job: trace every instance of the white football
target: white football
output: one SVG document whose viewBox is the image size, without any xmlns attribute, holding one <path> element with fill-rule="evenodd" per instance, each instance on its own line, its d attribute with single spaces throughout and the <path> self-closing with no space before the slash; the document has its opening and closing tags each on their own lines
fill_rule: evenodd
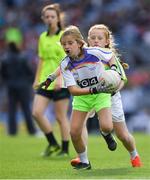
<svg viewBox="0 0 150 180">
<path fill-rule="evenodd" d="M 117 90 L 121 82 L 121 76 L 118 74 L 119 73 L 113 70 L 105 70 L 100 76 L 100 82 L 102 82 L 102 85 L 106 85 L 106 86 L 111 84 L 113 87 L 114 88 Z"/>
</svg>

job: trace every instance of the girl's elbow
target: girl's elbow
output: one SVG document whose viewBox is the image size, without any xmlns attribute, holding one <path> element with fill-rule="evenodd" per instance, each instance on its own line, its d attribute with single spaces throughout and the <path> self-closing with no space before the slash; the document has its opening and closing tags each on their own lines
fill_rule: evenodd
<svg viewBox="0 0 150 180">
<path fill-rule="evenodd" d="M 79 96 L 80 94 L 76 92 L 70 91 L 70 94 L 73 96 Z"/>
</svg>

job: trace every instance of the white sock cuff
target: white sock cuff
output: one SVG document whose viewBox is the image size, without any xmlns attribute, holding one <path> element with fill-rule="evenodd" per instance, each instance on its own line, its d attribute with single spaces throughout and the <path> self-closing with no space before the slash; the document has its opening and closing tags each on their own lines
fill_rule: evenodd
<svg viewBox="0 0 150 180">
<path fill-rule="evenodd" d="M 85 151 L 81 153 L 78 154 L 81 162 L 86 163 L 88 164 L 89 162 L 87 155 L 87 148 L 85 148 Z"/>
<path fill-rule="evenodd" d="M 102 131 L 101 130 L 101 134 L 105 136 L 106 136 L 111 133 L 106 133 Z"/>
<path fill-rule="evenodd" d="M 131 152 L 130 153 L 131 159 L 134 159 L 138 154 L 137 150 L 136 149 Z"/>
</svg>

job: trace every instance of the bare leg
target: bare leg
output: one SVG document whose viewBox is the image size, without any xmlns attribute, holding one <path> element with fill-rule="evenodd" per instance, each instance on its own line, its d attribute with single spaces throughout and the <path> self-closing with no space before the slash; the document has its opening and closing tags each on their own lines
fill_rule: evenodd
<svg viewBox="0 0 150 180">
<path fill-rule="evenodd" d="M 129 152 L 131 152 L 136 149 L 135 145 L 135 141 L 133 137 L 129 132 L 125 123 L 126 122 L 113 122 L 114 130 L 116 134 L 116 135 L 121 142 L 122 142 L 124 146 L 127 150 Z"/>
<path fill-rule="evenodd" d="M 68 99 L 65 99 L 57 101 L 54 103 L 55 107 L 56 118 L 59 124 L 60 128 L 60 129 L 62 140 L 68 141 L 70 136 L 69 132 L 70 130 L 69 120 L 68 119 L 67 114 L 69 106 L 69 101 Z"/>
<path fill-rule="evenodd" d="M 49 121 L 46 116 L 44 116 L 45 111 L 48 106 L 49 102 L 49 99 L 40 95 L 35 95 L 35 97 L 33 103 L 33 107 L 32 114 L 34 118 L 43 132 L 46 133 L 48 133 L 52 131 L 52 127 Z"/>
<path fill-rule="evenodd" d="M 41 129 L 44 133 L 47 140 L 49 144 L 48 145 L 44 152 L 43 151 L 42 156 L 44 156 L 46 157 L 50 155 L 54 152 L 58 151 L 60 148 L 54 135 L 52 129 L 52 127 L 49 121 L 45 115 L 44 114 L 49 102 L 49 99 L 39 95 L 35 95 L 33 106 L 33 110 L 32 112 L 33 116 Z"/>
<path fill-rule="evenodd" d="M 83 125 L 82 133 L 81 137 L 82 135 L 83 144 L 84 142 L 85 147 L 87 147 L 88 143 L 88 134 L 87 125 L 86 127 L 87 120 L 91 114 L 92 113 L 94 112 L 92 111 L 90 112 L 86 115 L 85 121 Z M 80 158 L 77 154 L 77 157 L 71 160 L 71 165 L 75 167 L 77 165 L 81 162 L 80 159 Z"/>
<path fill-rule="evenodd" d="M 77 153 L 81 153 L 85 151 L 85 142 L 84 144 L 81 134 L 82 136 L 83 125 L 84 127 L 85 120 L 87 113 L 88 112 L 82 112 L 75 110 L 73 110 L 71 118 L 71 133 L 70 131 L 72 141 L 75 149 Z"/>
<path fill-rule="evenodd" d="M 102 109 L 98 112 L 99 122 L 101 129 L 102 132 L 107 133 L 111 133 L 111 132 L 113 129 L 112 117 L 111 110 L 110 108 L 104 108 Z"/>
<path fill-rule="evenodd" d="M 69 106 L 69 99 L 63 99 L 58 101 L 57 101 L 54 103 L 55 107 L 56 118 L 59 124 L 59 126 L 61 134 L 61 141 L 62 139 L 61 146 L 61 151 L 56 155 L 60 156 L 63 156 L 69 153 L 69 148 L 70 128 L 69 121 L 67 115 L 68 110 Z"/>
<path fill-rule="evenodd" d="M 82 138 L 85 145 L 87 146 L 88 142 L 88 132 L 86 124 L 89 117 L 94 113 L 95 113 L 95 110 L 93 110 L 89 112 L 86 116 L 84 125 L 82 131 Z"/>
<path fill-rule="evenodd" d="M 114 130 L 118 138 L 122 143 L 127 150 L 130 154 L 132 167 L 140 167 L 142 166 L 142 162 L 141 162 L 140 158 L 136 149 L 135 141 L 133 137 L 129 132 L 128 130 L 125 122 L 113 122 L 114 126 Z"/>
</svg>

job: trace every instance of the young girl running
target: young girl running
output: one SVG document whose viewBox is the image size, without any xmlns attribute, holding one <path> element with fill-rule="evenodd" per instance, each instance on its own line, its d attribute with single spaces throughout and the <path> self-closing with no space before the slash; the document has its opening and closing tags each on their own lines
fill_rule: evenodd
<svg viewBox="0 0 150 180">
<path fill-rule="evenodd" d="M 71 131 L 70 131 L 72 142 L 77 153 L 80 159 L 79 163 L 75 165 L 75 169 L 90 169 L 91 167 L 90 163 L 87 156 L 87 149 L 85 144 L 82 138 L 82 130 L 84 126 L 87 113 L 93 109 L 97 112 L 102 133 L 109 136 L 114 147 L 115 150 L 116 146 L 116 143 L 111 133 L 113 127 L 112 123 L 111 108 L 111 95 L 104 93 L 96 94 L 102 91 L 100 85 L 99 80 L 100 74 L 104 71 L 104 67 L 101 61 L 105 61 L 109 67 L 114 67 L 116 63 L 114 53 L 110 50 L 106 49 L 94 48 L 84 48 L 84 43 L 83 38 L 78 28 L 74 26 L 71 26 L 66 29 L 62 35 L 60 40 L 63 47 L 67 55 L 61 63 L 61 69 L 64 79 L 66 87 L 69 89 L 70 93 L 74 96 L 73 101 L 73 107 L 71 119 Z"/>
</svg>

